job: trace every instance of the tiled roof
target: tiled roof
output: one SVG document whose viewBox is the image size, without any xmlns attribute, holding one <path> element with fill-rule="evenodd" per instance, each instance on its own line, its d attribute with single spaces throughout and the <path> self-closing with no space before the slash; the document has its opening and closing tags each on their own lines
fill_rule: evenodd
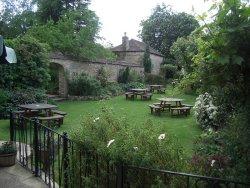
<svg viewBox="0 0 250 188">
<path fill-rule="evenodd" d="M 129 41 L 129 47 L 126 51 L 129 52 L 145 52 L 146 46 L 147 45 L 143 42 L 138 41 L 133 39 L 132 39 L 130 40 Z M 122 44 L 120 45 L 119 45 L 110 49 L 113 51 L 116 52 L 123 52 L 125 51 L 124 49 Z M 164 56 L 156 50 L 151 47 L 149 47 L 150 53 L 153 54 L 161 56 Z"/>
</svg>

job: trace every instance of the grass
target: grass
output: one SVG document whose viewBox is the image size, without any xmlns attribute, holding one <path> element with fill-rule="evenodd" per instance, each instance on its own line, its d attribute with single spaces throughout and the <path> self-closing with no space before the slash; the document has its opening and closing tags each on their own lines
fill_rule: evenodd
<svg viewBox="0 0 250 188">
<path fill-rule="evenodd" d="M 143 123 L 148 120 L 152 120 L 154 124 L 153 126 L 157 126 L 162 132 L 169 134 L 175 135 L 178 139 L 181 144 L 188 155 L 192 153 L 193 142 L 196 136 L 200 135 L 201 131 L 197 125 L 193 116 L 193 112 L 189 117 L 171 117 L 169 113 L 163 113 L 160 117 L 158 116 L 151 115 L 148 105 L 158 101 L 156 99 L 165 95 L 155 94 L 154 93 L 152 101 L 145 101 L 137 100 L 133 101 L 125 100 L 124 96 L 115 97 L 109 100 L 103 101 L 69 101 L 61 102 L 57 104 L 59 109 L 68 113 L 68 114 L 64 120 L 64 124 L 57 130 L 60 132 L 68 132 L 80 126 L 83 118 L 89 114 L 91 114 L 94 116 L 98 116 L 100 109 L 104 106 L 111 108 L 114 110 L 115 115 L 120 116 L 124 116 L 128 119 L 129 123 L 133 126 L 137 126 Z M 9 120 L 0 120 L 0 140 L 9 140 Z M 175 95 L 173 96 L 183 98 L 185 103 L 194 104 L 195 96 L 191 95 Z M 170 95 L 168 92 L 168 96 Z"/>
</svg>

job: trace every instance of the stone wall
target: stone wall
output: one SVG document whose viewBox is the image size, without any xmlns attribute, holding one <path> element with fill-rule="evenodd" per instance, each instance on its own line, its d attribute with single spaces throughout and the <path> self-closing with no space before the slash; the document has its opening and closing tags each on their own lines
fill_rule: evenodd
<svg viewBox="0 0 250 188">
<path fill-rule="evenodd" d="M 116 52 L 117 55 L 119 60 L 123 59 L 127 62 L 131 64 L 135 64 L 138 65 L 143 66 L 143 58 L 144 52 L 130 52 L 126 51 L 128 52 Z M 160 66 L 163 60 L 163 57 L 154 54 L 150 54 L 150 56 L 152 64 L 152 72 L 150 73 L 157 75 L 160 73 Z"/>
<path fill-rule="evenodd" d="M 59 72 L 59 95 L 65 97 L 68 95 L 68 85 L 67 83 L 66 76 L 70 79 L 76 75 L 80 73 L 84 72 L 90 75 L 95 76 L 100 68 L 103 67 L 107 70 L 110 76 L 109 77 L 109 81 L 117 81 L 118 75 L 120 69 L 125 69 L 126 67 L 130 67 L 130 69 L 136 71 L 139 75 L 144 76 L 144 69 L 141 65 L 131 64 L 123 61 L 115 62 L 81 62 L 76 60 L 72 60 L 69 58 L 64 56 L 58 55 L 51 55 L 51 62 L 55 63 L 59 65 L 60 65 L 58 70 Z"/>
</svg>

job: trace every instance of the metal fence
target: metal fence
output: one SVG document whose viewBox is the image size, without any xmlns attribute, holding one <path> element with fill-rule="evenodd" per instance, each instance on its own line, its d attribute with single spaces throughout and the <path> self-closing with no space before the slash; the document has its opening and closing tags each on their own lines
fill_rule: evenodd
<svg viewBox="0 0 250 188">
<path fill-rule="evenodd" d="M 96 151 L 87 149 L 68 138 L 67 133 L 60 134 L 54 130 L 39 123 L 37 119 L 28 118 L 10 113 L 10 140 L 15 141 L 18 151 L 18 155 L 17 157 L 20 164 L 31 171 L 36 176 L 40 177 L 50 187 L 107 187 L 122 187 L 126 188 L 135 187 L 212 187 L 216 188 L 225 187 L 249 187 L 250 185 L 238 182 L 230 181 L 222 179 L 175 172 L 127 165 L 116 163 L 106 157 L 98 155 Z"/>
</svg>

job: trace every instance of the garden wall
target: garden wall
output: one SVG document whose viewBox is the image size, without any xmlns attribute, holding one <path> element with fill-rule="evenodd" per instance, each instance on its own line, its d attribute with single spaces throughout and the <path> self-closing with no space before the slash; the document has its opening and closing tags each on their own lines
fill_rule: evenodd
<svg viewBox="0 0 250 188">
<path fill-rule="evenodd" d="M 98 61 L 94 62 L 88 61 L 82 62 L 84 61 L 73 60 L 67 57 L 60 54 L 53 54 L 50 56 L 51 62 L 52 62 L 62 66 L 63 68 L 63 72 L 61 68 L 60 70 L 59 68 L 59 95 L 66 97 L 68 93 L 67 90 L 67 83 L 65 80 L 66 75 L 70 80 L 74 75 L 84 72 L 90 75 L 95 76 L 101 67 L 105 67 L 109 74 L 109 81 L 117 81 L 118 74 L 120 69 L 125 69 L 123 68 L 130 67 L 132 71 L 133 70 L 135 71 L 142 76 L 144 75 L 144 69 L 141 65 L 128 63 L 123 61 L 109 62 L 102 61 Z"/>
</svg>

